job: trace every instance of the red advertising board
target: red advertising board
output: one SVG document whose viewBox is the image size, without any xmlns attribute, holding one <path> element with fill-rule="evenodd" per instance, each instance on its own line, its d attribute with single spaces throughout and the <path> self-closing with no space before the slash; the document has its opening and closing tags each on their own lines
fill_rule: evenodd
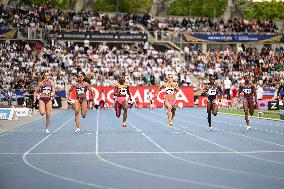
<svg viewBox="0 0 284 189">
<path fill-rule="evenodd" d="M 133 99 L 137 102 L 138 102 L 140 106 L 145 107 L 149 106 L 149 102 L 148 95 L 150 90 L 154 96 L 158 90 L 157 86 L 142 87 L 138 86 L 140 87 L 130 87 L 130 91 Z M 185 87 L 181 86 L 179 91 L 176 95 L 177 104 L 182 103 L 184 108 L 185 107 L 193 107 L 194 105 L 194 92 L 192 87 Z M 100 99 L 102 90 L 104 90 L 106 100 L 109 105 L 113 105 L 113 99 L 114 87 L 102 87 L 92 86 L 94 93 L 91 98 L 95 101 L 99 101 Z M 165 94 L 162 90 L 159 95 L 154 101 L 154 105 L 157 107 L 163 107 L 164 95 Z"/>
</svg>

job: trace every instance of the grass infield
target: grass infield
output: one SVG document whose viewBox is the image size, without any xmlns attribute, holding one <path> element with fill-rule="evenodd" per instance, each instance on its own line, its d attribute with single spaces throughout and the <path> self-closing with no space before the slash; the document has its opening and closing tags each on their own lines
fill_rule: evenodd
<svg viewBox="0 0 284 189">
<path fill-rule="evenodd" d="M 274 119 L 276 119 L 280 120 L 280 111 L 278 110 L 269 111 L 265 111 L 255 110 L 253 116 L 258 117 Z M 244 113 L 243 109 L 231 109 L 225 108 L 221 108 L 217 111 L 224 113 L 227 113 L 237 115 L 244 115 Z"/>
</svg>

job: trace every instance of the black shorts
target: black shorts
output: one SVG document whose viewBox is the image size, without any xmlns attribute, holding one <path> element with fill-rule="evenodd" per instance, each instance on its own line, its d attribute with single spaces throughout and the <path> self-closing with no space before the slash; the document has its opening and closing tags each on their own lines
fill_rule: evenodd
<svg viewBox="0 0 284 189">
<path fill-rule="evenodd" d="M 216 104 L 216 96 L 208 96 L 208 98 L 207 103 L 214 104 Z"/>
</svg>

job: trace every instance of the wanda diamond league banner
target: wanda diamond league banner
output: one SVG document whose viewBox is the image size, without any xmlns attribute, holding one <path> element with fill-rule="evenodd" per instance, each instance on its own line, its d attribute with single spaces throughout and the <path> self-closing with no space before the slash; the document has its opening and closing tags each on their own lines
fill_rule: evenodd
<svg viewBox="0 0 284 189">
<path fill-rule="evenodd" d="M 144 87 L 138 86 L 140 87 L 130 87 L 130 91 L 133 99 L 137 103 L 142 107 L 146 107 L 149 106 L 150 101 L 149 100 L 149 92 L 152 91 L 152 98 L 157 92 L 159 87 L 155 86 Z M 177 104 L 183 103 L 183 107 L 193 107 L 194 105 L 194 92 L 192 87 L 180 87 L 180 90 L 176 95 Z M 111 106 L 112 106 L 114 101 L 113 100 L 114 87 L 102 87 L 92 86 L 93 91 L 94 89 L 94 94 L 92 95 L 88 95 L 90 100 L 99 101 L 100 101 L 102 91 L 104 91 L 106 102 Z M 157 107 L 162 107 L 163 105 L 164 99 L 164 95 L 165 95 L 164 91 L 161 91 L 158 97 L 154 101 L 154 105 Z"/>
</svg>

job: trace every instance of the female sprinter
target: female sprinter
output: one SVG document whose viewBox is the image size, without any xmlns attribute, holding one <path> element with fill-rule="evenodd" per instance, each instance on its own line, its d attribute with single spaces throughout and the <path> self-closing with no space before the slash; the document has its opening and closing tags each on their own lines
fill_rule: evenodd
<svg viewBox="0 0 284 189">
<path fill-rule="evenodd" d="M 81 108 L 81 114 L 83 118 L 85 118 L 87 113 L 88 106 L 87 102 L 87 98 L 86 93 L 88 89 L 91 93 L 93 92 L 89 84 L 85 81 L 85 77 L 86 77 L 84 73 L 80 73 L 78 76 L 78 78 L 77 83 L 71 86 L 68 93 L 69 98 L 70 98 L 72 90 L 75 89 L 76 91 L 76 97 L 74 105 L 75 114 L 75 118 L 76 128 L 75 132 L 80 132 L 79 123 L 79 112 Z"/>
<path fill-rule="evenodd" d="M 164 97 L 164 106 L 167 108 L 168 112 L 168 119 L 169 127 L 172 127 L 172 122 L 174 115 L 175 117 L 176 105 L 176 94 L 179 90 L 178 84 L 177 83 L 173 81 L 173 74 L 168 74 L 167 81 L 166 83 L 162 84 L 162 85 L 159 89 L 156 95 L 155 96 L 156 99 L 159 93 L 162 89 L 165 89 L 165 93 L 166 93 Z"/>
<path fill-rule="evenodd" d="M 131 94 L 128 86 L 125 80 L 125 76 L 123 75 L 119 77 L 119 80 L 116 86 L 115 87 L 114 91 L 115 105 L 116 115 L 119 119 L 121 111 L 122 108 L 124 110 L 123 115 L 123 120 L 122 127 L 126 127 L 127 112 L 128 106 L 128 99 L 130 99 L 131 101 Z M 128 94 L 128 98 L 127 97 Z"/>
<path fill-rule="evenodd" d="M 245 114 L 245 119 L 247 126 L 247 130 L 250 130 L 248 113 L 248 111 L 251 116 L 254 114 L 254 104 L 257 109 L 257 98 L 256 87 L 251 83 L 250 82 L 250 78 L 247 74 L 244 78 L 245 82 L 244 83 L 240 85 L 239 91 L 239 95 L 237 96 L 240 96 L 241 91 L 244 95 L 243 103 L 243 107 Z M 255 104 L 254 103 L 255 100 Z"/>
<path fill-rule="evenodd" d="M 50 77 L 49 73 L 44 73 L 42 82 L 39 82 L 37 89 L 35 90 L 33 102 L 35 105 L 36 101 L 36 98 L 38 93 L 40 97 L 39 100 L 39 111 L 42 116 L 46 113 L 46 124 L 45 131 L 47 134 L 50 133 L 48 129 L 49 129 L 50 119 L 52 107 L 52 97 L 56 96 L 55 95 L 55 85 L 50 78 Z"/>
<path fill-rule="evenodd" d="M 215 77 L 211 76 L 209 78 L 210 83 L 208 85 L 203 91 L 205 94 L 206 92 L 208 96 L 207 103 L 207 108 L 208 118 L 207 116 L 209 126 L 208 129 L 209 131 L 212 130 L 211 123 L 211 111 L 213 115 L 216 116 L 218 111 L 217 96 L 219 93 L 219 102 L 221 102 L 222 96 L 222 92 L 221 87 L 216 85 L 215 81 Z"/>
</svg>

